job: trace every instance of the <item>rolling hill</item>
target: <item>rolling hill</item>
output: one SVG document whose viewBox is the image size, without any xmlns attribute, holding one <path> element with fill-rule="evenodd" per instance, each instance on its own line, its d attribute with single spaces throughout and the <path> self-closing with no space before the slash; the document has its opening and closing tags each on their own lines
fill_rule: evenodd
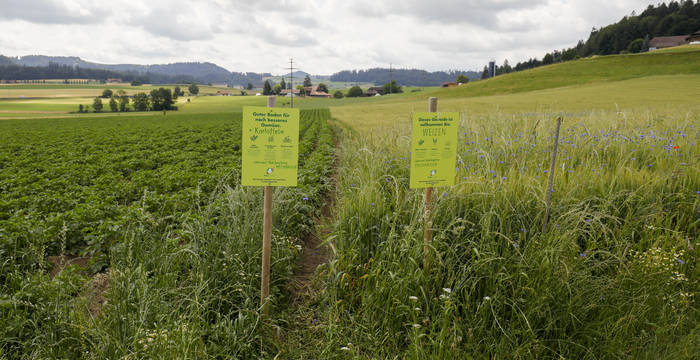
<svg viewBox="0 0 700 360">
<path fill-rule="evenodd" d="M 638 54 L 599 56 L 554 64 L 524 71 L 506 74 L 482 81 L 470 83 L 454 88 L 438 90 L 430 96 L 437 94 L 441 97 L 469 97 L 508 94 L 601 82 L 617 81 L 650 76 L 685 74 L 700 74 L 700 45 L 689 45 L 681 47 Z"/>
</svg>

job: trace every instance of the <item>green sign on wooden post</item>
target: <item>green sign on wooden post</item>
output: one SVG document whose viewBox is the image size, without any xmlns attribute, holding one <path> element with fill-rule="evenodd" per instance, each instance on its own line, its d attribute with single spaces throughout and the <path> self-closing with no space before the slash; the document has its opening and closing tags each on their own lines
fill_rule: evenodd
<svg viewBox="0 0 700 360">
<path fill-rule="evenodd" d="M 412 143 L 412 149 L 410 165 L 410 188 L 429 188 L 443 186 L 452 186 L 455 182 L 456 150 L 458 137 L 457 133 L 459 124 L 459 112 L 420 112 L 413 114 Z"/>
<path fill-rule="evenodd" d="M 299 109 L 255 107 L 244 107 L 243 112 L 242 143 L 242 186 L 297 186 L 299 123 Z"/>
</svg>

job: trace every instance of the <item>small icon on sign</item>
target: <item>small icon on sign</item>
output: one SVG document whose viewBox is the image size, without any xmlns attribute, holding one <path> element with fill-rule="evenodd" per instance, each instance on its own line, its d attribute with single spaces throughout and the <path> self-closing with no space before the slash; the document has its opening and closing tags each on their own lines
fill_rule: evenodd
<svg viewBox="0 0 700 360">
<path fill-rule="evenodd" d="M 437 144 L 438 140 L 437 138 L 433 138 L 433 143 L 436 144 Z"/>
<path fill-rule="evenodd" d="M 423 145 L 424 144 L 424 140 L 422 139 L 421 138 L 418 142 L 419 145 Z"/>
<path fill-rule="evenodd" d="M 267 168 L 266 172 L 268 175 L 273 173 L 274 169 L 272 168 Z"/>
<path fill-rule="evenodd" d="M 274 142 L 274 136 L 269 136 L 268 141 L 269 142 L 271 143 Z"/>
<path fill-rule="evenodd" d="M 291 141 L 290 137 L 288 136 L 284 138 L 283 141 L 285 143 L 290 143 Z"/>
<path fill-rule="evenodd" d="M 432 177 L 436 175 L 436 170 L 434 169 L 430 171 L 430 177 Z"/>
<path fill-rule="evenodd" d="M 258 136 L 256 135 L 254 135 L 249 138 L 253 141 L 257 140 Z"/>
</svg>

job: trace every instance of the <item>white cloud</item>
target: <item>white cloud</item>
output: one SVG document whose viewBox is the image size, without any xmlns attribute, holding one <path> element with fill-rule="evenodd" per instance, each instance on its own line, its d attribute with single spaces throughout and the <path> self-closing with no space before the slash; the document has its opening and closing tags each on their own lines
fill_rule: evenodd
<svg viewBox="0 0 700 360">
<path fill-rule="evenodd" d="M 630 0 L 609 1 L 597 0 L 494 0 L 490 1 L 468 0 L 395 0 L 387 1 L 363 0 L 348 2 L 321 0 L 298 1 L 286 0 L 245 0 L 232 2 L 224 0 L 113 0 L 108 3 L 94 0 L 0 0 L 0 52 L 12 56 L 34 54 L 79 56 L 91 61 L 111 63 L 163 63 L 181 61 L 210 61 L 232 70 L 281 73 L 290 57 L 295 58 L 300 68 L 311 73 L 328 74 L 345 69 L 394 66 L 429 70 L 452 69 L 480 69 L 492 57 L 500 63 L 506 58 L 512 63 L 532 57 L 541 57 L 545 52 L 575 45 L 578 40 L 587 38 L 592 27 L 600 27 L 616 21 L 635 10 L 640 13 L 650 2 Z"/>
</svg>

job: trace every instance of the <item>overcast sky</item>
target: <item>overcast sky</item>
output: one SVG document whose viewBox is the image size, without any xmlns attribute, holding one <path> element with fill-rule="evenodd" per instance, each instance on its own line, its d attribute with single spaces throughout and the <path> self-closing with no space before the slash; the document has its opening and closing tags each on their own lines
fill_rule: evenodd
<svg viewBox="0 0 700 360">
<path fill-rule="evenodd" d="M 61 56 L 78 56 L 86 60 L 103 63 L 125 63 L 148 64 L 187 61 L 213 62 L 232 71 L 245 71 L 283 73 L 289 58 L 293 57 L 301 70 L 315 74 L 330 74 L 339 70 L 378 67 L 419 68 L 432 71 L 452 69 L 479 70 L 492 58 L 500 65 L 507 58 L 512 64 L 530 57 L 541 57 L 545 52 L 575 45 L 579 39 L 586 39 L 592 27 L 600 27 L 616 21 L 635 10 L 637 14 L 656 1 L 614 0 L 395 0 L 305 0 L 301 1 L 269 0 L 109 0 L 0 0 L 0 54 L 11 56 L 34 54 Z"/>
</svg>

